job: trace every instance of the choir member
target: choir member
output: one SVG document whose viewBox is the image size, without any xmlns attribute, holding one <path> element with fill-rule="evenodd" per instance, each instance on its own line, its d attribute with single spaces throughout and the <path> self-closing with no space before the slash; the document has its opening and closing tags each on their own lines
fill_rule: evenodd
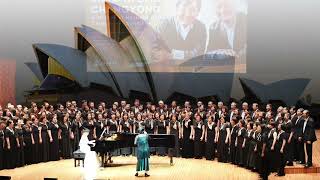
<svg viewBox="0 0 320 180">
<path fill-rule="evenodd" d="M 235 158 L 236 156 L 237 149 L 235 145 L 236 144 L 236 140 L 238 133 L 239 126 L 238 125 L 238 119 L 235 117 L 233 117 L 230 122 L 231 126 L 230 139 L 229 138 L 230 154 L 230 159 L 229 159 L 232 164 L 236 164 Z"/>
<path fill-rule="evenodd" d="M 157 122 L 156 134 L 169 134 L 169 123 L 165 118 L 165 114 L 160 114 L 159 120 Z M 157 149 L 156 147 L 157 154 L 161 156 L 165 156 L 167 153 L 167 148 L 163 147 L 158 147 Z"/>
<path fill-rule="evenodd" d="M 275 158 L 276 156 L 275 149 L 275 145 L 277 137 L 276 125 L 275 122 L 271 121 L 268 125 L 269 130 L 267 138 L 266 149 L 266 156 L 267 160 L 266 164 L 268 165 L 268 172 L 276 172 L 278 165 Z"/>
<path fill-rule="evenodd" d="M 43 116 L 41 121 L 40 126 L 41 132 L 40 130 L 41 135 L 40 136 L 41 140 L 39 148 L 40 156 L 41 162 L 45 162 L 49 161 L 49 145 L 52 141 L 51 132 L 48 126 L 48 121 L 45 114 L 45 116 Z"/>
<path fill-rule="evenodd" d="M 149 134 L 154 134 L 156 130 L 156 123 L 153 117 L 153 114 L 152 113 L 148 113 L 147 118 L 145 120 L 145 131 Z M 152 146 L 150 149 L 151 153 L 152 151 Z"/>
<path fill-rule="evenodd" d="M 312 148 L 313 142 L 317 140 L 314 127 L 314 122 L 312 118 L 311 118 L 308 110 L 304 110 L 303 112 L 303 116 L 304 120 L 302 132 L 303 136 L 303 140 L 305 145 L 306 154 L 306 156 L 307 154 L 305 167 L 308 168 L 312 166 L 312 157 L 313 153 L 312 152 Z"/>
<path fill-rule="evenodd" d="M 1 170 L 5 168 L 5 162 L 4 160 L 5 154 L 4 155 L 5 150 L 4 152 L 5 148 L 4 149 L 5 145 L 5 133 L 4 131 L 6 126 L 4 121 L 0 121 L 0 170 Z"/>
<path fill-rule="evenodd" d="M 73 151 L 72 152 L 78 149 L 79 149 L 79 144 L 82 133 L 83 127 L 83 123 L 82 119 L 81 114 L 82 113 L 78 112 L 75 117 L 75 118 L 72 123 L 71 126 L 71 136 L 73 140 L 72 144 L 71 144 L 73 148 L 72 147 Z M 97 129 L 97 124 L 96 127 Z M 98 117 L 99 119 L 99 116 Z"/>
<path fill-rule="evenodd" d="M 24 124 L 23 121 L 24 120 L 18 120 L 17 125 L 15 128 L 15 133 L 17 145 L 16 160 L 15 168 L 16 167 L 21 167 L 25 165 L 25 161 L 24 148 L 25 144 L 23 134 L 23 130 L 22 125 Z"/>
<path fill-rule="evenodd" d="M 193 127 L 193 131 L 194 147 L 194 157 L 197 159 L 201 159 L 203 156 L 204 136 L 205 130 L 205 126 L 201 118 L 200 114 L 196 114 L 195 117 L 195 119 Z"/>
<path fill-rule="evenodd" d="M 63 118 L 63 123 L 60 124 L 59 127 L 60 128 L 59 133 L 59 139 L 61 139 L 61 145 L 60 149 L 61 153 L 61 157 L 64 159 L 68 159 L 71 158 L 71 154 L 70 133 L 71 132 L 70 127 L 69 116 L 67 112 Z"/>
<path fill-rule="evenodd" d="M 254 167 L 255 154 L 254 149 L 256 145 L 256 143 L 254 139 L 255 132 L 256 130 L 256 126 L 253 122 L 249 122 L 247 125 L 247 139 L 246 143 L 247 149 L 247 158 L 246 167 L 250 169 L 253 169 Z"/>
<path fill-rule="evenodd" d="M 39 125 L 39 121 L 35 116 L 33 119 L 32 134 L 32 136 L 34 141 L 33 150 L 33 156 L 32 158 L 34 163 L 38 163 L 42 161 L 39 160 L 41 160 L 39 154 L 40 150 L 39 152 L 40 146 L 40 130 L 41 130 Z"/>
<path fill-rule="evenodd" d="M 105 126 L 105 120 L 103 118 L 103 114 L 101 113 L 100 112 L 97 116 L 97 121 L 95 122 L 96 136 L 98 139 L 100 138 Z M 102 106 L 101 107 L 102 109 Z"/>
<path fill-rule="evenodd" d="M 192 132 L 193 124 L 190 118 L 190 114 L 188 113 L 186 113 L 184 118 L 182 122 L 181 134 L 182 136 L 182 157 L 187 158 L 192 158 L 194 153 L 193 150 L 193 139 Z"/>
<path fill-rule="evenodd" d="M 218 128 L 216 122 L 212 119 L 215 119 L 211 116 L 209 116 L 205 125 L 205 154 L 206 160 L 214 160 L 215 156 L 216 148 L 216 146 L 218 139 L 217 140 Z"/>
<path fill-rule="evenodd" d="M 180 156 L 180 152 L 179 139 L 181 138 L 180 129 L 180 123 L 181 122 L 177 121 L 177 116 L 174 114 L 172 114 L 171 117 L 171 119 L 169 123 L 169 134 L 173 134 L 175 137 L 175 148 L 170 149 L 170 151 L 171 155 L 175 157 L 179 157 Z"/>
<path fill-rule="evenodd" d="M 156 121 L 154 117 L 154 113 L 153 115 L 152 111 L 155 111 L 155 107 L 156 106 L 152 105 L 150 111 L 147 116 L 147 117 L 144 122 L 145 126 L 145 131 L 149 134 L 155 134 L 156 132 Z M 156 155 L 156 148 L 154 147 L 150 147 L 150 153 L 154 155 L 155 153 Z"/>
<path fill-rule="evenodd" d="M 89 129 L 89 133 L 88 137 L 89 141 L 90 141 L 97 138 L 96 135 L 96 131 L 93 116 L 92 118 L 92 113 L 88 113 L 87 116 L 87 118 L 83 125 L 86 129 Z"/>
<path fill-rule="evenodd" d="M 239 123 L 239 128 L 238 133 L 236 139 L 236 145 L 235 143 L 236 149 L 236 158 L 235 160 L 236 164 L 240 166 L 244 166 L 245 161 L 244 157 L 245 155 L 246 135 L 245 121 L 244 120 L 240 120 Z"/>
<path fill-rule="evenodd" d="M 276 152 L 276 160 L 278 163 L 277 177 L 278 176 L 283 176 L 285 175 L 284 168 L 286 164 L 286 161 L 284 153 L 285 153 L 285 149 L 287 136 L 284 130 L 284 126 L 283 124 L 279 124 L 278 127 L 278 132 L 277 137 L 275 150 Z"/>
<path fill-rule="evenodd" d="M 294 156 L 297 162 L 301 164 L 305 164 L 304 146 L 303 139 L 303 134 L 302 132 L 304 121 L 303 117 L 302 117 L 304 109 L 300 108 L 297 111 L 296 115 L 297 116 L 293 117 L 292 121 L 294 125 L 293 128 L 293 135 L 295 148 L 294 149 Z"/>
<path fill-rule="evenodd" d="M 129 121 L 129 118 L 127 113 L 124 113 L 123 116 L 122 120 L 121 120 L 119 129 L 120 129 L 119 131 L 123 133 L 132 133 L 132 123 L 134 122 Z M 131 154 L 131 148 L 127 147 L 125 148 L 121 148 L 120 150 L 121 154 L 126 156 L 130 154 Z"/>
<path fill-rule="evenodd" d="M 256 146 L 254 150 L 256 153 L 255 168 L 259 175 L 263 180 L 267 180 L 268 178 L 269 173 L 268 170 L 268 164 L 266 164 L 266 151 L 267 135 L 268 131 L 265 125 L 266 124 L 263 124 L 258 121 L 256 121 L 257 130 L 255 136 Z"/>
<path fill-rule="evenodd" d="M 220 123 L 218 137 L 218 162 L 227 162 L 228 160 L 228 152 L 230 133 L 230 126 L 228 122 L 226 122 L 224 117 L 222 116 L 220 119 Z"/>
<path fill-rule="evenodd" d="M 114 112 L 111 116 L 111 119 L 108 120 L 106 126 L 106 128 L 107 134 L 111 134 L 119 132 L 119 127 L 118 122 L 116 118 L 116 114 Z M 112 152 L 111 153 L 112 156 L 115 156 L 120 155 L 120 151 L 121 150 L 117 149 Z M 112 162 L 111 159 L 111 155 L 108 160 L 110 160 L 110 162 Z"/>
<path fill-rule="evenodd" d="M 28 165 L 29 165 L 33 163 L 33 158 L 32 160 L 34 147 L 34 141 L 32 131 L 32 127 L 31 123 L 33 123 L 29 120 L 27 120 L 25 125 L 23 127 L 24 146 L 25 164 Z"/>
<path fill-rule="evenodd" d="M 292 139 L 293 139 L 293 124 L 290 118 L 290 114 L 289 113 L 285 113 L 284 116 L 284 130 L 286 133 L 288 137 L 288 139 L 286 145 L 286 161 L 288 166 L 293 166 L 293 161 L 294 155 L 293 153 L 294 147 Z"/>
<path fill-rule="evenodd" d="M 7 126 L 5 132 L 6 154 L 5 152 L 6 164 L 6 168 L 11 169 L 15 168 L 16 166 L 16 159 L 17 147 L 17 143 L 15 134 L 14 129 L 14 124 L 12 120 L 8 120 L 7 122 Z"/>
<path fill-rule="evenodd" d="M 49 122 L 49 128 L 51 132 L 52 140 L 52 142 L 50 144 L 49 156 L 49 160 L 54 161 L 55 161 L 59 160 L 59 132 L 60 126 L 59 128 L 57 116 L 58 115 L 54 115 L 50 124 Z"/>
</svg>

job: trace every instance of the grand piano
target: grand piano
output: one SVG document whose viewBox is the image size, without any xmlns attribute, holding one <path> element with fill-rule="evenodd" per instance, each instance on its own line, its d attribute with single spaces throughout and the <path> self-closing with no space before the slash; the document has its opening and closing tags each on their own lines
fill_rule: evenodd
<svg viewBox="0 0 320 180">
<path fill-rule="evenodd" d="M 98 140 L 96 140 L 95 145 L 91 147 L 91 151 L 95 151 L 97 153 L 101 156 L 101 167 L 105 167 L 108 166 L 108 161 L 111 162 L 111 152 L 117 149 L 129 147 L 135 147 L 134 141 L 137 134 L 127 133 L 115 133 L 113 134 L 105 137 Z M 155 134 L 150 134 L 149 137 L 149 147 L 165 147 L 170 149 L 175 147 L 175 135 Z M 172 156 L 169 152 L 168 154 L 170 158 L 170 165 L 173 165 L 173 158 Z M 104 158 L 107 156 L 107 159 Z"/>
</svg>

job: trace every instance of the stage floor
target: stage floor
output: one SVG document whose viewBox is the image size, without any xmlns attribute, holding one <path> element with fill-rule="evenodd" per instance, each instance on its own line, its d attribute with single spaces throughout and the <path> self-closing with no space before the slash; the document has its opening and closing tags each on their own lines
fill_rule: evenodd
<svg viewBox="0 0 320 180">
<path fill-rule="evenodd" d="M 122 179 L 141 179 L 134 176 L 136 159 L 135 157 L 114 157 L 114 163 L 113 167 L 102 168 L 98 168 L 94 166 L 86 167 L 74 167 L 73 160 L 63 160 L 55 162 L 41 163 L 11 170 L 4 170 L 0 171 L 0 176 L 11 176 L 13 180 L 41 180 L 45 177 L 50 178 L 57 178 L 60 180 L 72 180 L 95 179 L 115 180 Z M 245 169 L 226 163 L 218 163 L 217 161 L 213 161 L 190 159 L 174 158 L 174 165 L 170 166 L 168 157 L 161 157 L 153 156 L 150 160 L 150 174 L 151 176 L 146 179 L 171 179 L 175 180 L 182 179 L 180 180 L 193 179 L 230 179 L 257 180 L 258 176 L 257 174 Z M 290 180 L 299 179 L 319 179 L 320 174 L 312 173 L 310 174 L 289 174 L 281 178 Z M 269 179 L 281 179 L 272 174 Z"/>
</svg>

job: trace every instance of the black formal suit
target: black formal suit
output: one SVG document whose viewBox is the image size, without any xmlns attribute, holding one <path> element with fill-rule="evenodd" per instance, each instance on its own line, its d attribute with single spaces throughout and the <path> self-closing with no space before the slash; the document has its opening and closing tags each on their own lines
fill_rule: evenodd
<svg viewBox="0 0 320 180">
<path fill-rule="evenodd" d="M 311 166 L 312 166 L 312 146 L 313 142 L 317 140 L 314 127 L 314 120 L 310 117 L 303 122 L 302 134 L 304 135 L 302 136 L 306 147 L 307 160 L 306 165 Z"/>
<path fill-rule="evenodd" d="M 302 134 L 303 122 L 304 122 L 303 118 L 298 116 L 294 116 L 292 119 L 293 126 L 292 128 L 293 134 L 294 152 L 294 157 L 297 161 L 301 161 L 303 164 L 305 160 L 304 153 L 304 146 L 302 138 Z M 299 140 L 299 136 L 300 138 L 302 140 Z"/>
</svg>

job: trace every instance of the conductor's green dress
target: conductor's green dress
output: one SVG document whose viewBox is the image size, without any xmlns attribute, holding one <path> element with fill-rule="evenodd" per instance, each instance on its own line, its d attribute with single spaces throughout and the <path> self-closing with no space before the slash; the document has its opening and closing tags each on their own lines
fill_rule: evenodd
<svg viewBox="0 0 320 180">
<path fill-rule="evenodd" d="M 148 134 L 144 133 L 146 134 L 141 134 L 137 135 L 135 139 L 135 143 L 137 146 L 137 157 L 138 163 L 137 161 L 136 171 L 149 171 L 149 160 L 150 154 L 148 141 L 149 137 Z"/>
</svg>

